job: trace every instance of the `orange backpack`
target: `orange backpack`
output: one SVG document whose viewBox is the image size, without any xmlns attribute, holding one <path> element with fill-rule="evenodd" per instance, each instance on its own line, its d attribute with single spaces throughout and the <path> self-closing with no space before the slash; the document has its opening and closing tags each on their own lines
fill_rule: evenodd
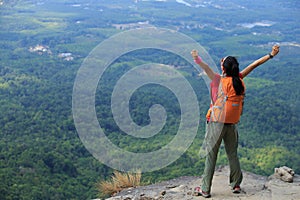
<svg viewBox="0 0 300 200">
<path fill-rule="evenodd" d="M 242 114 L 245 92 L 241 95 L 236 95 L 233 85 L 232 81 L 232 77 L 221 77 L 216 101 L 213 104 L 211 108 L 210 119 L 210 121 L 215 122 L 219 122 L 223 123 L 234 124 L 238 123 L 241 115 Z M 244 83 L 242 80 L 242 84 L 244 85 L 244 89 L 245 87 Z"/>
</svg>

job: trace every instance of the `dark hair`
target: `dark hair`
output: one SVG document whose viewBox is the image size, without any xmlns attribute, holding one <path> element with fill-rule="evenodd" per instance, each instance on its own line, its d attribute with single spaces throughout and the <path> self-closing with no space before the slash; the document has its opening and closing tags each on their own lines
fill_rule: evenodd
<svg viewBox="0 0 300 200">
<path fill-rule="evenodd" d="M 232 77 L 233 85 L 235 91 L 237 95 L 241 95 L 243 94 L 245 89 L 239 76 L 239 64 L 236 58 L 231 56 L 227 56 L 223 62 L 223 66 L 225 69 L 226 76 Z"/>
</svg>

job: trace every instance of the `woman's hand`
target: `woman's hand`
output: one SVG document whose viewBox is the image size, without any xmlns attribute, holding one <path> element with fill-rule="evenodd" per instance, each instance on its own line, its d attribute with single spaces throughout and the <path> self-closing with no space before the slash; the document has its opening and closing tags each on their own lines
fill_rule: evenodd
<svg viewBox="0 0 300 200">
<path fill-rule="evenodd" d="M 279 52 L 279 45 L 274 45 L 272 48 L 271 56 L 272 54 L 272 56 L 276 56 Z"/>
<path fill-rule="evenodd" d="M 192 52 L 191 53 L 195 63 L 197 63 L 199 65 L 203 62 L 201 58 L 198 54 L 197 50 L 192 50 Z"/>
<path fill-rule="evenodd" d="M 191 54 L 193 58 L 193 59 L 197 59 L 198 55 L 198 51 L 197 50 L 193 50 L 192 49 Z"/>
<path fill-rule="evenodd" d="M 192 49 L 191 54 L 193 58 L 195 63 L 199 65 L 205 72 L 210 79 L 213 80 L 215 76 L 215 72 L 208 66 L 208 64 L 201 60 L 203 59 L 198 55 L 198 51 L 197 50 L 193 50 Z"/>
</svg>

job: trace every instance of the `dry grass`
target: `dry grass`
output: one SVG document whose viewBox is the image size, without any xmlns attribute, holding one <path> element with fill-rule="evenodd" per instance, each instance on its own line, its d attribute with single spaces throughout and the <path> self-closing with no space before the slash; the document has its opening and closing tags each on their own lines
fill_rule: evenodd
<svg viewBox="0 0 300 200">
<path fill-rule="evenodd" d="M 111 180 L 104 181 L 97 183 L 97 188 L 99 192 L 105 195 L 109 195 L 111 196 L 117 193 L 126 188 L 135 187 L 139 186 L 141 182 L 141 172 L 133 173 L 123 173 L 116 171 L 115 171 L 111 178 Z"/>
</svg>

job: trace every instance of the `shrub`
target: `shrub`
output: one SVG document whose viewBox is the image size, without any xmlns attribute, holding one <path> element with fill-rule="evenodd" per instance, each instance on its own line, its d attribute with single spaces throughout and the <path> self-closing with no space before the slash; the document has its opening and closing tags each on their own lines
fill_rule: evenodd
<svg viewBox="0 0 300 200">
<path fill-rule="evenodd" d="M 123 173 L 116 171 L 114 171 L 113 176 L 112 174 L 111 180 L 102 181 L 96 184 L 98 185 L 96 185 L 98 192 L 99 190 L 100 194 L 106 195 L 110 195 L 111 196 L 119 192 L 124 189 L 132 187 L 136 187 L 140 185 L 141 179 L 141 172 L 133 173 Z"/>
</svg>

